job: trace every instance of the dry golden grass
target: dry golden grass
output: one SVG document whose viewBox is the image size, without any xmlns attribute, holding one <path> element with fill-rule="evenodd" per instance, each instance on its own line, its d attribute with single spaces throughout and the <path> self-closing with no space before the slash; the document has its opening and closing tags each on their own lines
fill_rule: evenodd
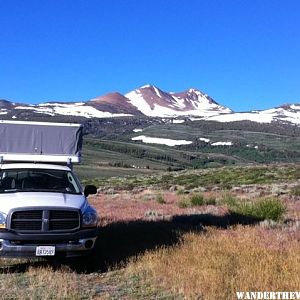
<svg viewBox="0 0 300 300">
<path fill-rule="evenodd" d="M 287 206 L 285 217 L 289 222 L 267 223 L 260 225 L 254 222 L 251 227 L 243 226 L 223 230 L 210 228 L 203 232 L 201 224 L 209 224 L 213 226 L 223 226 L 241 221 L 242 216 L 228 219 L 231 198 L 235 197 L 240 201 L 249 199 L 248 194 L 237 192 L 227 199 L 227 203 L 221 203 L 224 196 L 222 191 L 204 193 L 204 199 L 217 199 L 217 205 L 206 205 L 182 208 L 178 205 L 181 195 L 169 191 L 161 192 L 147 190 L 134 194 L 124 191 L 114 195 L 100 194 L 91 199 L 99 210 L 103 223 L 94 255 L 91 259 L 91 266 L 87 267 L 84 260 L 78 263 L 59 265 L 46 262 L 25 262 L 21 260 L 0 260 L 0 299 L 175 299 L 200 299 L 211 300 L 236 299 L 236 291 L 294 291 L 300 288 L 300 239 L 299 222 L 300 200 L 295 196 L 284 195 L 280 198 Z M 251 200 L 257 201 L 257 197 L 250 196 Z M 161 194 L 164 201 L 156 197 Z"/>
<path fill-rule="evenodd" d="M 1 274 L 2 277 L 0 281 L 0 295 L 1 299 L 82 299 L 83 295 L 84 279 L 79 279 L 78 275 L 66 268 L 56 271 L 48 267 L 43 267 L 35 268 L 31 267 L 24 273 L 17 273 Z"/>
<path fill-rule="evenodd" d="M 236 291 L 293 291 L 298 290 L 300 283 L 299 273 L 300 269 L 300 240 L 274 230 L 264 231 L 258 228 L 240 227 L 226 231 L 214 229 L 209 229 L 207 233 L 201 234 L 190 233 L 185 235 L 181 245 L 149 252 L 142 256 L 135 262 L 129 265 L 127 272 L 142 277 L 146 282 L 150 282 L 168 290 L 172 290 L 175 295 L 183 295 L 188 299 L 236 299 Z"/>
</svg>

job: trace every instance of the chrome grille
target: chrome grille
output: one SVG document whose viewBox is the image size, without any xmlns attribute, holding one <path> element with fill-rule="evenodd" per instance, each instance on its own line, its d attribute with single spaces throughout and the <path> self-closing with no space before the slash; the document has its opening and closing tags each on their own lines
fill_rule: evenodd
<svg viewBox="0 0 300 300">
<path fill-rule="evenodd" d="M 80 227 L 80 215 L 79 211 L 75 210 L 29 210 L 23 211 L 16 211 L 12 212 L 11 217 L 10 228 L 19 232 L 41 232 L 75 230 Z"/>
</svg>

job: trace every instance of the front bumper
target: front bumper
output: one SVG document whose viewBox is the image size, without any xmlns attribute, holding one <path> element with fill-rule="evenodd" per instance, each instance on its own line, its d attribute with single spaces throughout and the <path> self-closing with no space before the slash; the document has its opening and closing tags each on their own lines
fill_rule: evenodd
<svg viewBox="0 0 300 300">
<path fill-rule="evenodd" d="M 36 254 L 36 246 L 55 246 L 55 257 L 72 257 L 85 255 L 91 252 L 96 242 L 98 231 L 97 229 L 86 229 L 74 233 L 44 234 L 20 234 L 9 231 L 0 232 L 0 257 L 29 258 L 37 257 Z M 46 256 L 50 258 L 54 256 Z"/>
</svg>

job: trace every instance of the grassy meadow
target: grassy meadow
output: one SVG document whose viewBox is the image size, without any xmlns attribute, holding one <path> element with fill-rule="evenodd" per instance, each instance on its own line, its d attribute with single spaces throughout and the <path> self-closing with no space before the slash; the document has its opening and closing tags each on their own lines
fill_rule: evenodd
<svg viewBox="0 0 300 300">
<path fill-rule="evenodd" d="M 97 242 L 93 255 L 87 258 L 60 261 L 10 260 L 1 258 L 0 290 L 2 299 L 214 299 L 236 299 L 235 292 L 240 291 L 296 291 L 300 285 L 300 230 L 300 165 L 282 165 L 230 167 L 149 174 L 126 174 L 120 177 L 85 178 L 85 183 L 95 183 L 99 188 L 98 194 L 89 198 L 101 216 L 101 225 Z"/>
</svg>

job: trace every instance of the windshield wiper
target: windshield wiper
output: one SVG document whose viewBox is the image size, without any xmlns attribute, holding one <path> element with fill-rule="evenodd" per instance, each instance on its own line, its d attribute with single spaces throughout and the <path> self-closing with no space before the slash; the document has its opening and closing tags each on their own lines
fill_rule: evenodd
<svg viewBox="0 0 300 300">
<path fill-rule="evenodd" d="M 80 194 L 80 192 L 71 191 L 67 191 L 69 190 L 62 188 L 64 189 L 54 189 L 56 190 L 50 189 L 38 189 L 29 188 L 25 189 L 16 189 L 0 190 L 0 193 L 7 193 L 24 192 L 41 192 L 58 193 L 75 194 Z"/>
<path fill-rule="evenodd" d="M 8 193 L 15 192 L 19 192 L 19 189 L 3 189 L 5 190 L 0 190 L 0 193 Z"/>
</svg>

